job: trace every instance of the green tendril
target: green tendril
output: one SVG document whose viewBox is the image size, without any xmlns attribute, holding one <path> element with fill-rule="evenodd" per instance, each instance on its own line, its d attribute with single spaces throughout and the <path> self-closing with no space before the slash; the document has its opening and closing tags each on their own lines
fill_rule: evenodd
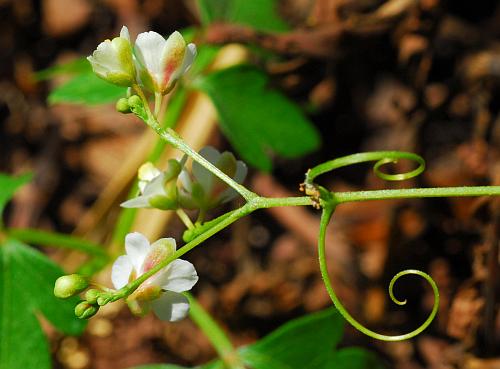
<svg viewBox="0 0 500 369">
<path fill-rule="evenodd" d="M 411 274 L 421 276 L 429 283 L 432 288 L 434 296 L 434 304 L 430 314 L 423 324 L 414 330 L 408 333 L 400 335 L 386 335 L 375 332 L 364 326 L 352 317 L 342 304 L 339 299 L 334 290 L 329 276 L 326 258 L 326 230 L 334 211 L 334 206 L 327 203 L 323 203 L 323 208 L 320 225 L 320 231 L 318 241 L 318 248 L 320 271 L 328 293 L 335 306 L 341 315 L 355 328 L 361 332 L 375 339 L 386 341 L 399 341 L 409 339 L 419 334 L 429 326 L 435 317 L 437 313 L 439 305 L 439 293 L 437 285 L 429 275 L 421 271 L 412 269 L 401 271 L 393 277 L 389 285 L 389 294 L 392 301 L 399 305 L 406 305 L 406 300 L 401 301 L 396 298 L 393 293 L 393 288 L 396 281 L 402 276 Z"/>
<path fill-rule="evenodd" d="M 367 162 L 376 161 L 373 170 L 377 177 L 385 180 L 396 181 L 409 179 L 419 175 L 425 170 L 425 162 L 423 158 L 413 153 L 394 151 L 376 151 L 372 152 L 359 153 L 334 159 L 318 165 L 309 170 L 306 174 L 304 185 L 312 185 L 315 178 L 325 173 L 344 167 Z M 405 173 L 393 174 L 388 174 L 381 171 L 380 168 L 384 165 L 390 163 L 396 163 L 400 160 L 408 160 L 416 162 L 418 166 L 417 168 Z"/>
</svg>

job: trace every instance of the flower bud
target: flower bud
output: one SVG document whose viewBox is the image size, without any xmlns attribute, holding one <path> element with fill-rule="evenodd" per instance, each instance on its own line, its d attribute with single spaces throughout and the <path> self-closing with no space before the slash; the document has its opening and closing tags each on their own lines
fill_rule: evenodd
<svg viewBox="0 0 500 369">
<path fill-rule="evenodd" d="M 142 99 L 137 95 L 133 95 L 129 97 L 127 101 L 129 106 L 132 107 L 142 107 L 143 105 Z"/>
<path fill-rule="evenodd" d="M 182 164 L 174 159 L 170 159 L 166 170 L 162 172 L 156 168 L 150 163 L 146 163 L 140 167 L 138 172 L 140 195 L 121 204 L 122 207 L 131 208 L 155 208 L 163 210 L 174 210 L 178 209 L 178 198 L 177 179 L 182 169 Z"/>
<path fill-rule="evenodd" d="M 148 118 L 142 99 L 137 95 L 133 95 L 128 98 L 128 103 L 130 111 L 136 115 L 143 120 L 146 121 Z"/>
<path fill-rule="evenodd" d="M 99 306 L 103 306 L 110 302 L 112 298 L 112 297 L 110 294 L 106 293 L 101 293 L 97 298 L 97 303 Z"/>
<path fill-rule="evenodd" d="M 131 113 L 130 107 L 127 98 L 121 98 L 117 101 L 116 106 L 116 110 L 121 113 L 128 114 L 126 113 Z"/>
<path fill-rule="evenodd" d="M 99 306 L 94 305 L 90 304 L 86 301 L 81 301 L 75 308 L 75 314 L 78 318 L 83 319 L 88 319 L 95 315 L 98 311 L 99 310 Z"/>
<path fill-rule="evenodd" d="M 165 40 L 159 33 L 149 31 L 139 34 L 136 40 L 135 47 L 138 63 L 138 69 L 141 81 L 148 90 L 159 93 L 164 95 L 172 90 L 176 82 L 182 75 L 188 71 L 196 55 L 196 48 L 194 44 L 187 45 L 181 34 L 177 31 L 173 33 Z"/>
<path fill-rule="evenodd" d="M 93 305 L 97 304 L 97 300 L 100 295 L 101 295 L 101 291 L 96 289 L 88 289 L 85 294 L 85 298 L 88 303 Z"/>
<path fill-rule="evenodd" d="M 54 295 L 59 298 L 64 299 L 71 297 L 85 290 L 88 286 L 88 282 L 86 278 L 78 274 L 72 274 L 59 277 L 55 282 L 54 291 Z"/>
<path fill-rule="evenodd" d="M 97 49 L 87 58 L 91 64 L 94 72 L 97 76 L 109 82 L 117 85 L 126 87 L 131 86 L 136 82 L 136 72 L 133 57 L 132 48 L 127 27 L 123 27 L 119 37 L 117 37 L 112 40 L 106 40 L 98 45 Z"/>
</svg>

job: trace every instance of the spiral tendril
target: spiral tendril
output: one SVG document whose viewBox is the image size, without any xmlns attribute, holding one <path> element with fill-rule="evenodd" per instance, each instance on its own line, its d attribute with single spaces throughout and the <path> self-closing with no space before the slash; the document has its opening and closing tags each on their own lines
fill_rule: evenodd
<svg viewBox="0 0 500 369">
<path fill-rule="evenodd" d="M 312 185 L 315 178 L 320 175 L 334 170 L 340 168 L 355 164 L 376 161 L 373 170 L 375 174 L 379 178 L 390 181 L 397 181 L 409 179 L 419 175 L 425 170 L 425 162 L 423 158 L 413 153 L 396 151 L 376 151 L 372 152 L 358 153 L 334 159 L 318 165 L 310 169 L 306 174 L 304 185 L 308 186 Z M 396 163 L 400 160 L 409 160 L 417 163 L 418 167 L 408 172 L 395 174 L 388 174 L 381 171 L 380 168 L 384 165 L 390 163 Z"/>
<path fill-rule="evenodd" d="M 323 203 L 323 208 L 320 225 L 320 231 L 318 241 L 318 249 L 320 268 L 321 274 L 330 297 L 340 314 L 355 328 L 365 334 L 373 338 L 385 341 L 399 341 L 409 339 L 419 334 L 423 331 L 430 325 L 437 313 L 439 305 L 439 292 L 435 281 L 427 274 L 421 271 L 412 269 L 402 271 L 396 274 L 389 283 L 389 294 L 392 301 L 399 305 L 406 305 L 406 300 L 401 301 L 394 296 L 393 289 L 395 282 L 402 276 L 411 274 L 421 276 L 429 283 L 432 288 L 434 296 L 434 304 L 431 312 L 425 322 L 413 331 L 400 335 L 384 335 L 371 330 L 364 326 L 352 317 L 342 304 L 339 299 L 334 290 L 328 272 L 326 257 L 326 230 L 332 216 L 335 207 L 329 203 Z"/>
</svg>

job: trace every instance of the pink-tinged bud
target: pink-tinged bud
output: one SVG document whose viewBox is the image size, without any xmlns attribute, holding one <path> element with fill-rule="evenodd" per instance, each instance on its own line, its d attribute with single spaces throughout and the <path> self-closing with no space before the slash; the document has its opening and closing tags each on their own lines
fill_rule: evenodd
<svg viewBox="0 0 500 369">
<path fill-rule="evenodd" d="M 196 55 L 196 46 L 192 44 L 187 45 L 181 34 L 177 31 L 173 33 L 165 40 L 160 34 L 151 31 L 139 34 L 135 44 L 138 63 L 138 68 L 141 81 L 150 91 L 165 94 L 172 90 L 176 82 L 190 67 Z"/>
</svg>

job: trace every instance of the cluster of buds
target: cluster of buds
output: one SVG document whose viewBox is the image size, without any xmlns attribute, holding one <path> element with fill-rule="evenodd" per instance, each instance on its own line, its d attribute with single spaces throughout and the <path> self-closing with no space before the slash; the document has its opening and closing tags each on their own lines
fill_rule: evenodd
<svg viewBox="0 0 500 369">
<path fill-rule="evenodd" d="M 54 290 L 54 295 L 59 298 L 66 299 L 75 296 L 86 290 L 89 286 L 89 281 L 85 277 L 78 274 L 71 274 L 69 275 L 65 275 L 58 278 L 55 283 Z M 96 294 L 96 298 L 90 301 L 87 298 L 79 303 L 75 308 L 75 314 L 78 318 L 87 319 L 93 316 L 98 312 L 99 308 L 97 301 L 98 294 Z M 93 289 L 89 289 L 84 296 L 90 295 L 93 291 L 100 292 L 100 291 Z"/>
<path fill-rule="evenodd" d="M 159 34 L 152 31 L 139 34 L 134 45 L 132 45 L 127 27 L 123 26 L 119 37 L 102 42 L 88 59 L 96 75 L 105 80 L 116 85 L 127 87 L 138 85 L 154 93 L 166 94 L 171 91 L 177 81 L 190 67 L 196 55 L 196 47 L 193 43 L 187 44 L 181 34 L 177 31 L 171 34 L 166 40 Z"/>
<path fill-rule="evenodd" d="M 175 259 L 146 280 L 134 291 L 129 294 L 126 300 L 132 312 L 137 315 L 145 315 L 151 308 L 160 319 L 168 321 L 177 321 L 185 317 L 189 310 L 189 300 L 181 293 L 191 289 L 198 280 L 197 272 L 190 262 L 180 259 Z M 116 290 L 120 290 L 171 256 L 176 250 L 176 241 L 172 238 L 162 238 L 151 244 L 144 235 L 136 232 L 127 235 L 125 239 L 126 254 L 118 257 L 113 265 L 111 275 L 112 282 Z M 101 306 L 116 300 L 117 291 L 103 287 L 99 288 L 90 288 L 83 295 L 83 299 L 75 308 L 75 315 L 81 319 L 87 319 L 95 315 Z M 55 283 L 54 296 L 64 299 L 80 294 L 89 287 L 89 281 L 84 277 L 75 273 L 58 278 Z"/>
<path fill-rule="evenodd" d="M 231 200 L 237 196 L 237 192 L 231 188 L 211 172 L 197 162 L 193 162 L 191 173 L 184 167 L 185 159 L 179 161 L 170 159 L 166 171 L 160 171 L 151 162 L 146 163 L 139 168 L 138 174 L 140 195 L 121 204 L 122 207 L 131 208 L 155 208 L 165 210 L 174 210 L 181 208 L 194 210 L 195 209 L 205 212 Z M 221 153 L 212 147 L 205 147 L 198 153 L 237 183 L 242 183 L 247 173 L 247 167 L 242 161 L 238 161 L 231 152 Z"/>
</svg>

